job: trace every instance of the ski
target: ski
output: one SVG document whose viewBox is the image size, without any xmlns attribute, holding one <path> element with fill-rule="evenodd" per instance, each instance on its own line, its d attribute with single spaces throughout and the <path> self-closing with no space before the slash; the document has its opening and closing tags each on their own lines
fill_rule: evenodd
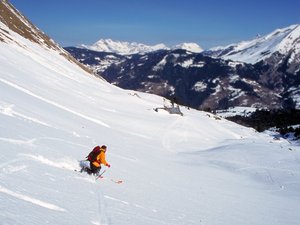
<svg viewBox="0 0 300 225">
<path fill-rule="evenodd" d="M 107 171 L 105 169 L 103 172 L 98 175 L 95 176 L 95 180 L 103 179 L 107 179 L 102 175 Z M 110 181 L 117 184 L 121 184 L 125 182 L 123 180 L 109 179 Z M 81 172 L 79 173 L 87 172 L 86 168 L 81 168 L 81 170 L 75 169 L 73 170 L 76 172 Z M 89 175 L 91 175 L 90 173 Z"/>
<path fill-rule="evenodd" d="M 122 180 L 108 179 L 102 176 L 97 179 L 101 179 L 106 180 L 106 179 L 116 184 L 121 184 L 125 182 Z"/>
<path fill-rule="evenodd" d="M 123 182 L 123 180 L 115 180 L 111 179 L 111 181 L 117 184 L 122 184 Z"/>
</svg>

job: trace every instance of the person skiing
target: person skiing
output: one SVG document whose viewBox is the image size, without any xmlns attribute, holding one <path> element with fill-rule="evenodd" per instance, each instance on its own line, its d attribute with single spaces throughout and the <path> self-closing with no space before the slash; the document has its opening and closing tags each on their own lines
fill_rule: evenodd
<svg viewBox="0 0 300 225">
<path fill-rule="evenodd" d="M 95 174 L 95 175 L 99 174 L 99 173 L 101 169 L 101 164 L 102 164 L 110 168 L 110 164 L 106 161 L 106 155 L 105 155 L 107 148 L 107 146 L 103 145 L 100 147 L 101 146 L 96 146 L 93 150 L 87 157 L 87 158 L 90 163 L 90 170 L 87 172 L 90 174 Z"/>
</svg>

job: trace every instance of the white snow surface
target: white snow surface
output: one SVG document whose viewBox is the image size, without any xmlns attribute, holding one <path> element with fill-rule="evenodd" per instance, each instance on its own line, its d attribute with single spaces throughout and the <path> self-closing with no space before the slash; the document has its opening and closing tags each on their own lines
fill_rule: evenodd
<svg viewBox="0 0 300 225">
<path fill-rule="evenodd" d="M 153 108 L 162 106 L 164 100 L 160 97 L 118 88 L 83 71 L 57 52 L 43 48 L 9 31 L 14 41 L 0 42 L 0 147 L 1 151 L 0 164 L 0 225 L 38 225 L 42 224 L 85 225 L 216 225 L 298 225 L 300 220 L 300 147 L 283 140 L 274 140 L 266 134 L 260 134 L 251 129 L 243 127 L 208 113 L 182 108 L 183 116 L 169 114 L 163 111 L 154 112 Z M 103 179 L 96 180 L 91 176 L 74 171 L 78 166 L 78 160 L 83 159 L 94 146 L 104 144 L 108 146 L 107 159 L 112 168 L 107 169 Z M 113 182 L 122 179 L 121 185 Z M 1 30 L 6 28 L 1 24 Z"/>
<path fill-rule="evenodd" d="M 152 46 L 140 43 L 134 42 L 130 42 L 120 41 L 109 39 L 101 39 L 92 45 L 85 45 L 83 44 L 79 47 L 88 49 L 101 52 L 109 52 L 116 53 L 122 55 L 138 54 L 136 53 L 143 54 L 149 52 L 160 50 L 181 49 L 183 49 L 192 52 L 198 53 L 203 51 L 203 50 L 198 44 L 194 43 L 183 43 L 170 47 L 169 47 L 162 43 L 158 44 Z"/>
</svg>

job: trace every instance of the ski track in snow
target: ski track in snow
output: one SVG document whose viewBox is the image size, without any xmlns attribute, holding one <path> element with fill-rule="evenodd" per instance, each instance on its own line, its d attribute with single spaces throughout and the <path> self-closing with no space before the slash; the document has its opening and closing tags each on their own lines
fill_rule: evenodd
<svg viewBox="0 0 300 225">
<path fill-rule="evenodd" d="M 61 138 L 51 137 L 41 137 L 39 138 L 33 139 L 33 142 L 36 142 L 40 140 L 51 140 L 56 142 L 56 141 L 60 142 L 64 142 L 64 143 L 72 145 L 77 146 L 88 149 L 91 147 L 86 145 L 85 145 L 69 141 L 66 140 Z M 79 136 L 75 134 L 74 135 L 74 131 L 72 134 L 77 137 Z"/>
<path fill-rule="evenodd" d="M 52 210 L 63 212 L 66 212 L 66 210 L 60 207 L 53 204 L 48 203 L 31 197 L 29 196 L 17 193 L 10 190 L 2 187 L 1 185 L 0 187 L 0 191 L 1 193 L 9 195 L 16 198 L 39 206 L 45 208 Z"/>
<path fill-rule="evenodd" d="M 47 123 L 35 118 L 30 117 L 23 114 L 17 112 L 13 110 L 14 106 L 13 104 L 9 104 L 3 103 L 0 102 L 0 113 L 5 114 L 3 115 L 14 117 L 16 116 L 29 121 L 39 124 L 49 127 L 53 127 Z"/>
<path fill-rule="evenodd" d="M 0 141 L 7 142 L 11 144 L 13 144 L 23 146 L 28 146 L 32 147 L 34 146 L 33 142 L 37 139 L 32 139 L 26 140 L 18 139 L 6 138 L 0 137 Z"/>
<path fill-rule="evenodd" d="M 9 171 L 17 171 L 17 169 L 12 169 L 12 167 L 9 168 L 10 165 L 20 161 L 22 160 L 18 158 L 16 159 L 10 160 L 0 164 L 0 169 L 1 167 L 3 172 L 8 172 L 9 174 Z M 2 175 L 1 173 L 0 175 Z"/>
<path fill-rule="evenodd" d="M 90 117 L 77 112 L 59 104 L 50 100 L 40 96 L 20 86 L 10 82 L 1 78 L 0 79 L 1 82 L 10 86 L 31 96 L 43 101 L 54 106 L 64 110 L 82 118 L 83 118 L 92 122 L 108 128 L 110 128 L 110 126 L 105 123 L 101 121 Z"/>
<path fill-rule="evenodd" d="M 21 154 L 19 155 L 24 156 L 26 157 L 34 160 L 43 164 L 57 168 L 71 170 L 72 172 L 76 168 L 77 162 L 75 164 L 73 160 L 67 159 L 66 159 L 63 161 L 52 161 L 46 158 L 41 155 L 22 154 Z"/>
<path fill-rule="evenodd" d="M 104 198 L 115 201 L 120 202 L 126 205 L 129 205 L 129 203 L 125 201 L 120 200 L 109 196 L 107 195 L 105 195 Z"/>
<path fill-rule="evenodd" d="M 4 174 L 10 174 L 18 172 L 23 171 L 28 167 L 25 165 L 13 166 L 9 165 L 6 167 L 2 168 L 3 175 Z"/>
<path fill-rule="evenodd" d="M 150 209 L 145 207 L 138 204 L 132 204 L 126 201 L 122 200 L 106 195 L 104 195 L 104 198 L 112 201 L 121 203 L 122 204 L 127 206 L 131 206 L 133 205 L 134 207 L 146 210 L 148 210 L 154 213 L 157 213 L 157 210 L 155 209 Z"/>
<path fill-rule="evenodd" d="M 105 197 L 102 192 L 101 188 L 98 187 L 98 185 L 94 188 L 97 188 L 98 194 L 98 220 L 100 225 L 106 225 L 110 224 L 108 222 L 108 217 L 106 216 L 107 212 L 106 214 L 106 208 L 104 198 Z"/>
<path fill-rule="evenodd" d="M 152 140 L 152 138 L 148 136 L 138 133 L 132 132 L 127 131 L 126 133 L 134 136 L 140 137 L 145 139 Z"/>
</svg>

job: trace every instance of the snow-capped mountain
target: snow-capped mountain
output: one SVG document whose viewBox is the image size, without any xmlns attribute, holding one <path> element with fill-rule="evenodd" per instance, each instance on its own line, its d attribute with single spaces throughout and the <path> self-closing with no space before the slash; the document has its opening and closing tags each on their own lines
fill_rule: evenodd
<svg viewBox="0 0 300 225">
<path fill-rule="evenodd" d="M 298 24 L 283 29 L 279 29 L 265 36 L 237 44 L 198 53 L 193 53 L 190 49 L 198 47 L 191 44 L 177 46 L 177 50 L 170 49 L 146 53 L 142 55 L 122 55 L 91 51 L 87 49 L 66 48 L 73 56 L 109 81 L 123 88 L 132 89 L 158 94 L 168 98 L 177 97 L 181 103 L 198 109 L 207 108 L 219 109 L 225 107 L 242 106 L 276 108 L 289 108 L 293 107 L 300 108 L 300 56 L 299 52 L 300 28 Z M 188 49 L 188 53 L 181 49 Z"/>
<path fill-rule="evenodd" d="M 92 50 L 102 52 L 106 52 L 115 53 L 123 55 L 127 55 L 140 53 L 144 53 L 158 50 L 163 49 L 167 49 L 167 47 L 163 44 L 159 44 L 152 46 L 147 45 L 139 43 L 133 42 L 132 43 L 119 41 L 114 41 L 110 39 L 101 39 L 98 41 L 90 46 L 85 45 L 81 45 L 81 47 Z"/>
<path fill-rule="evenodd" d="M 103 77 L 108 81 L 122 88 L 142 91 L 157 94 L 170 99 L 176 97 L 181 104 L 198 109 L 210 108 L 211 109 L 223 109 L 228 107 L 239 106 L 275 108 L 286 108 L 295 107 L 300 108 L 299 83 L 298 76 L 290 75 L 286 76 L 284 72 L 273 71 L 273 67 L 268 67 L 260 64 L 254 65 L 229 61 L 208 57 L 201 54 L 191 53 L 184 50 L 167 50 L 147 53 L 143 55 L 136 54 L 136 55 L 125 56 L 109 53 L 91 51 L 91 50 L 76 48 L 66 48 L 74 57 L 84 64 L 89 66 L 96 73 Z"/>
<path fill-rule="evenodd" d="M 184 43 L 170 47 L 168 47 L 164 44 L 159 44 L 151 46 L 140 43 L 132 42 L 116 41 L 109 39 L 101 39 L 98 41 L 90 46 L 86 45 L 82 45 L 78 47 L 83 48 L 95 51 L 101 52 L 116 53 L 121 55 L 142 54 L 150 52 L 159 50 L 180 49 L 184 49 L 193 52 L 200 52 L 204 50 L 197 44 L 195 43 Z"/>
<path fill-rule="evenodd" d="M 299 210 L 300 204 L 299 195 L 300 183 L 299 146 L 295 146 L 284 140 L 275 140 L 267 134 L 260 134 L 251 129 L 243 127 L 211 114 L 181 107 L 184 116 L 169 114 L 163 109 L 153 110 L 162 106 L 164 102 L 162 98 L 154 95 L 121 89 L 88 73 L 62 54 L 61 50 L 45 47 L 45 39 L 35 40 L 11 29 L 6 25 L 10 20 L 12 26 L 19 27 L 19 20 L 12 19 L 16 9 L 6 6 L 7 2 L 2 0 L 0 4 L 1 14 L 5 6 L 10 12 L 9 16 L 1 19 L 0 62 L 0 200 L 1 204 L 0 225 L 38 225 L 42 224 L 85 225 L 130 225 L 134 224 L 153 225 L 159 224 L 170 225 L 198 225 L 202 224 L 233 225 L 280 225 L 284 224 L 297 225 L 300 219 Z M 84 159 L 93 146 L 107 144 L 106 160 L 111 164 L 111 169 L 103 166 L 104 178 L 98 180 L 86 174 L 73 171 L 79 169 L 78 160 Z M 115 183 L 119 179 L 123 180 L 122 184 Z"/>
<path fill-rule="evenodd" d="M 289 63 L 292 63 L 295 59 L 298 64 L 300 63 L 300 25 L 298 24 L 296 25 L 292 25 L 288 27 L 276 30 L 267 35 L 263 36 L 258 35 L 255 39 L 249 41 L 245 41 L 235 44 L 230 45 L 225 47 L 219 47 L 213 48 L 208 51 L 212 56 L 216 57 L 220 57 L 224 59 L 229 59 L 235 61 L 239 61 L 254 64 L 262 60 L 265 60 L 277 54 L 277 57 L 289 57 Z"/>
<path fill-rule="evenodd" d="M 172 47 L 170 48 L 174 50 L 179 49 L 187 50 L 187 51 L 195 53 L 199 53 L 203 51 L 204 51 L 198 44 L 194 43 L 181 43 L 183 44 L 179 44 Z"/>
</svg>

